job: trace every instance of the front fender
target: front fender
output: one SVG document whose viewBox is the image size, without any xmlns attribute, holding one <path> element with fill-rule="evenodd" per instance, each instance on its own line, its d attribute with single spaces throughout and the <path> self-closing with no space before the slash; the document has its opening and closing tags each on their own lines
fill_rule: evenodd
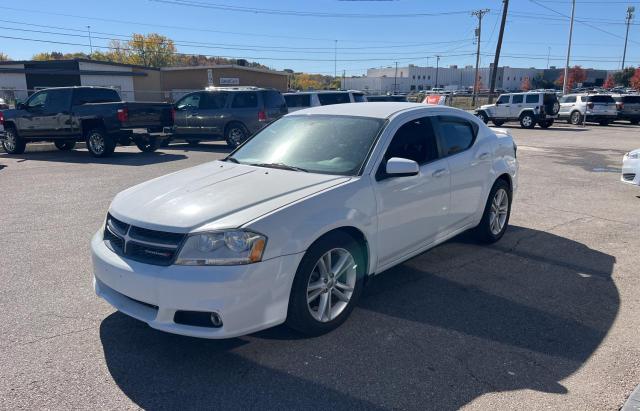
<svg viewBox="0 0 640 411">
<path fill-rule="evenodd" d="M 259 218 L 245 225 L 245 227 L 267 235 L 268 240 L 263 259 L 275 258 L 279 256 L 299 253 L 307 250 L 311 244 L 324 234 L 341 227 L 352 227 L 360 231 L 368 244 L 370 273 L 374 270 L 377 259 L 375 253 L 376 232 L 377 228 L 376 203 L 373 191 L 367 178 L 362 177 L 353 179 L 344 184 L 303 199 Z"/>
</svg>

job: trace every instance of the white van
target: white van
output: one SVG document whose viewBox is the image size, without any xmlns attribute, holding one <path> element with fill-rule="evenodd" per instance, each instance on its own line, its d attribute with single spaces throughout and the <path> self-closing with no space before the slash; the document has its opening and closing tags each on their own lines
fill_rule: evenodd
<svg viewBox="0 0 640 411">
<path fill-rule="evenodd" d="M 290 113 L 291 112 L 311 107 L 336 104 L 360 102 L 366 102 L 367 100 L 365 95 L 363 92 L 355 90 L 323 90 L 319 91 L 314 91 L 287 93 L 283 94 Z"/>
</svg>

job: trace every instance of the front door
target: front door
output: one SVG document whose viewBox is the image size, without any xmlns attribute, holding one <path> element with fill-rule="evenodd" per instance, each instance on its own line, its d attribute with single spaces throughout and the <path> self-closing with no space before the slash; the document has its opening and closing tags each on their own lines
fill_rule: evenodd
<svg viewBox="0 0 640 411">
<path fill-rule="evenodd" d="M 432 117 L 422 117 L 408 121 L 398 129 L 388 147 L 376 174 L 375 189 L 378 213 L 378 262 L 381 267 L 387 266 L 406 255 L 434 241 L 445 226 L 450 203 L 450 174 L 447 160 L 440 158 L 433 126 Z M 420 166 L 419 174 L 414 176 L 397 177 L 387 176 L 385 172 L 387 160 L 393 157 L 415 160 Z"/>
<path fill-rule="evenodd" d="M 494 109 L 495 114 L 494 115 L 495 118 L 508 118 L 510 113 L 510 95 L 501 95 L 496 102 L 496 106 Z"/>
<path fill-rule="evenodd" d="M 524 94 L 513 94 L 511 98 L 511 103 L 509 109 L 509 117 L 512 118 L 518 118 L 523 108 L 524 98 Z"/>
<path fill-rule="evenodd" d="M 198 134 L 200 126 L 198 118 L 198 112 L 200 108 L 202 93 L 198 92 L 186 95 L 177 102 L 175 106 L 174 131 L 175 135 L 184 136 L 194 135 Z"/>
<path fill-rule="evenodd" d="M 200 125 L 200 129 L 199 133 L 209 138 L 216 136 L 218 137 L 224 135 L 224 127 L 231 113 L 226 109 L 228 100 L 230 93 L 226 92 L 202 92 L 202 98 L 198 115 L 198 120 Z"/>
<path fill-rule="evenodd" d="M 45 104 L 43 116 L 43 122 L 48 130 L 48 136 L 56 138 L 63 138 L 68 137 L 72 134 L 71 113 L 71 103 L 72 89 L 51 89 L 47 91 L 48 95 Z"/>
<path fill-rule="evenodd" d="M 18 129 L 22 136 L 30 137 L 34 137 L 38 136 L 43 137 L 47 135 L 47 126 L 44 122 L 44 111 L 47 98 L 47 90 L 34 93 L 27 101 L 25 107 L 25 113 L 18 120 Z"/>
</svg>

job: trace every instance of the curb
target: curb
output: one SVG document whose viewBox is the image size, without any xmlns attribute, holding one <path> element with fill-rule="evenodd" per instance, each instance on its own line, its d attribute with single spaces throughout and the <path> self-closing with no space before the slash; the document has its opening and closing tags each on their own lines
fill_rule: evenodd
<svg viewBox="0 0 640 411">
<path fill-rule="evenodd" d="M 640 411 L 640 386 L 639 384 L 631 394 L 624 405 L 621 409 L 621 411 Z"/>
</svg>

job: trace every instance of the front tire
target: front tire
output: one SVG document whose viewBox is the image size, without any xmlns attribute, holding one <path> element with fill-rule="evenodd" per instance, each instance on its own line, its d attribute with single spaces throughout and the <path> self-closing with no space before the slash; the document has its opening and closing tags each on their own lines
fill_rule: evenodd
<svg viewBox="0 0 640 411">
<path fill-rule="evenodd" d="M 492 121 L 494 125 L 498 127 L 502 126 L 505 122 L 500 120 L 494 120 Z"/>
<path fill-rule="evenodd" d="M 502 179 L 498 179 L 494 184 L 489 194 L 482 219 L 480 223 L 475 229 L 476 238 L 483 243 L 493 243 L 499 240 L 504 234 L 508 226 L 510 215 L 512 196 L 512 192 L 507 182 Z"/>
<path fill-rule="evenodd" d="M 520 116 L 520 124 L 522 128 L 527 129 L 531 129 L 535 127 L 536 123 L 535 119 L 532 113 L 525 113 Z"/>
<path fill-rule="evenodd" d="M 569 120 L 571 124 L 576 125 L 578 125 L 582 124 L 583 120 L 583 117 L 581 113 L 577 111 L 573 111 L 575 112 L 571 113 L 570 118 Z"/>
<path fill-rule="evenodd" d="M 476 115 L 476 117 L 480 119 L 484 124 L 487 124 L 489 120 L 489 119 L 486 113 L 482 112 L 478 112 Z"/>
<path fill-rule="evenodd" d="M 155 137 L 141 137 L 135 141 L 136 145 L 140 151 L 145 152 L 155 152 L 159 147 L 159 140 Z"/>
<path fill-rule="evenodd" d="M 114 138 L 106 133 L 104 129 L 100 128 L 96 128 L 89 131 L 86 136 L 86 143 L 89 153 L 96 158 L 103 158 L 112 155 L 115 150 L 116 142 Z"/>
<path fill-rule="evenodd" d="M 225 134 L 225 139 L 227 143 L 230 147 L 234 149 L 243 143 L 249 136 L 249 134 L 245 126 L 240 123 L 231 123 L 226 127 Z"/>
<path fill-rule="evenodd" d="M 77 142 L 73 141 L 55 141 L 54 144 L 56 148 L 62 151 L 69 151 L 74 149 Z"/>
<path fill-rule="evenodd" d="M 11 126 L 5 128 L 5 135 L 3 140 L 2 138 L 2 145 L 6 153 L 11 154 L 23 154 L 26 148 L 26 141 L 20 137 L 15 128 Z"/>
<path fill-rule="evenodd" d="M 287 319 L 288 326 L 305 334 L 314 336 L 323 334 L 337 328 L 347 319 L 357 302 L 362 290 L 365 271 L 364 254 L 360 245 L 350 235 L 337 231 L 329 234 L 321 238 L 308 249 L 299 266 L 295 276 L 290 295 Z"/>
</svg>

